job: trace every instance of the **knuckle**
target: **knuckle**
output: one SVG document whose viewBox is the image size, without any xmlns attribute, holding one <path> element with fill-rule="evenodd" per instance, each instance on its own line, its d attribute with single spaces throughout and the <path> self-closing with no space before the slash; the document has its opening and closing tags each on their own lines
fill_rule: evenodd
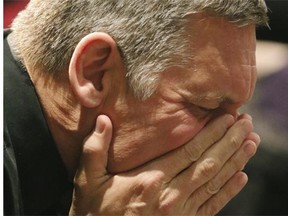
<svg viewBox="0 0 288 216">
<path fill-rule="evenodd" d="M 164 173 L 155 171 L 156 172 L 148 173 L 142 173 L 138 182 L 138 185 L 137 190 L 142 193 L 156 192 L 157 191 L 161 189 L 163 184 L 164 184 L 164 180 L 165 176 Z"/>
<path fill-rule="evenodd" d="M 176 202 L 174 201 L 170 200 L 168 201 L 164 201 L 166 202 L 159 203 L 158 211 L 160 215 L 169 215 L 174 207 L 175 207 L 174 203 Z"/>
<path fill-rule="evenodd" d="M 241 143 L 240 139 L 237 135 L 233 135 L 230 139 L 230 144 L 232 145 L 233 149 L 238 149 L 239 148 Z"/>
<path fill-rule="evenodd" d="M 188 160 L 192 162 L 197 160 L 198 159 L 199 159 L 202 154 L 202 150 L 199 144 L 197 143 L 192 143 L 192 146 L 188 145 L 184 145 L 183 149 L 184 151 L 185 156 L 186 154 L 186 158 L 188 158 Z"/>
<path fill-rule="evenodd" d="M 211 180 L 206 186 L 206 192 L 207 190 L 208 194 L 213 195 L 217 193 L 219 191 L 220 187 L 215 181 Z"/>
<path fill-rule="evenodd" d="M 167 189 L 163 191 L 159 199 L 159 203 L 158 208 L 157 210 L 160 215 L 170 215 L 174 212 L 179 212 L 177 209 L 183 202 L 180 201 L 182 196 L 179 190 L 175 188 L 167 188 Z"/>
<path fill-rule="evenodd" d="M 180 188 L 176 187 L 169 187 L 169 186 L 165 188 L 160 192 L 159 200 L 157 208 L 157 213 L 160 215 L 175 215 L 176 212 L 179 213 L 180 208 L 183 208 L 183 194 Z"/>
<path fill-rule="evenodd" d="M 200 174 L 201 176 L 205 176 L 206 178 L 210 178 L 216 175 L 220 169 L 220 162 L 219 162 L 214 158 L 209 158 L 205 159 L 202 163 L 200 167 Z"/>
</svg>

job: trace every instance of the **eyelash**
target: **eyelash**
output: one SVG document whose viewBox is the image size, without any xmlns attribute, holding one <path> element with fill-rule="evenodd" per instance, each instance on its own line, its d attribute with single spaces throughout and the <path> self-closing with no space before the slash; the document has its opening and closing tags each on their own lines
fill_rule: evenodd
<svg viewBox="0 0 288 216">
<path fill-rule="evenodd" d="M 199 115 L 206 115 L 212 112 L 217 110 L 220 107 L 212 108 L 208 108 L 200 106 L 195 104 L 189 103 L 185 103 L 185 106 L 189 108 L 190 109 L 192 109 L 190 110 L 196 114 L 197 112 L 198 114 Z"/>
<path fill-rule="evenodd" d="M 205 112 L 212 112 L 218 109 L 219 108 L 207 108 L 199 106 L 197 106 L 199 109 Z"/>
</svg>

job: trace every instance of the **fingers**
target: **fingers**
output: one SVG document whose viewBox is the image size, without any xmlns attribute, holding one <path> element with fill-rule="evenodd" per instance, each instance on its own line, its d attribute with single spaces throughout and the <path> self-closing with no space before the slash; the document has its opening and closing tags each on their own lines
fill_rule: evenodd
<svg viewBox="0 0 288 216">
<path fill-rule="evenodd" d="M 227 160 L 237 151 L 252 129 L 252 125 L 251 121 L 245 119 L 237 122 L 232 126 L 222 139 L 215 144 L 209 149 L 190 167 L 180 174 L 174 178 L 171 182 L 172 187 L 177 187 L 177 185 L 182 185 L 187 189 L 182 195 L 182 199 L 187 200 L 193 192 L 204 184 L 218 174 L 223 167 Z"/>
<path fill-rule="evenodd" d="M 186 163 L 190 164 L 200 158 L 201 155 L 211 146 L 215 143 L 222 138 L 227 131 L 232 125 L 234 123 L 234 119 L 232 115 L 224 115 L 207 125 L 191 142 L 186 145 L 183 146 L 183 154 L 187 157 L 182 158 Z"/>
<path fill-rule="evenodd" d="M 190 197 L 188 201 L 188 203 L 194 207 L 192 208 L 198 208 L 204 203 L 213 195 L 217 193 L 220 191 L 224 184 L 229 181 L 229 179 L 242 169 L 243 167 L 256 152 L 257 146 L 255 143 L 250 140 L 244 142 L 244 143 L 241 147 L 227 162 L 221 170 L 216 176 L 194 192 Z"/>
<path fill-rule="evenodd" d="M 232 115 L 224 115 L 211 122 L 196 135 L 193 140 L 189 142 L 183 146 L 167 154 L 153 162 L 149 165 L 154 168 L 152 169 L 162 170 L 165 175 L 166 180 L 165 181 L 169 182 L 173 178 L 182 171 L 188 167 L 194 162 L 199 159 L 204 152 L 216 142 L 224 136 L 229 127 L 234 123 L 234 119 Z"/>
<path fill-rule="evenodd" d="M 248 180 L 248 178 L 246 174 L 242 172 L 238 172 L 225 184 L 223 188 L 221 188 L 219 192 L 210 198 L 207 202 L 202 205 L 196 215 L 214 215 L 218 213 L 231 199 L 241 191 L 246 184 Z"/>
<path fill-rule="evenodd" d="M 209 123 L 192 141 L 157 160 L 152 165 L 156 164 L 159 166 L 153 166 L 154 170 L 160 171 L 166 175 L 161 175 L 161 181 L 164 182 L 160 201 L 164 207 L 169 209 L 172 205 L 175 208 L 181 208 L 181 205 L 185 205 L 186 212 L 194 212 L 207 203 L 207 208 L 203 208 L 206 212 L 212 208 L 212 212 L 218 210 L 214 204 L 220 208 L 242 189 L 247 180 L 244 174 L 234 174 L 240 171 L 248 161 L 255 153 L 260 140 L 258 135 L 252 131 L 253 126 L 249 115 L 242 115 L 235 124 L 233 117 L 229 115 L 224 115 Z M 214 196 L 221 197 L 221 202 L 215 201 Z M 238 185 L 232 185 L 238 183 Z"/>
<path fill-rule="evenodd" d="M 237 120 L 246 119 L 252 121 L 252 117 L 248 114 L 246 113 L 242 113 L 244 114 L 238 115 Z"/>
<path fill-rule="evenodd" d="M 245 120 L 240 120 L 234 124 L 217 146 L 216 145 L 208 151 L 203 156 L 203 158 L 212 157 L 213 157 L 216 163 L 219 162 L 220 166 L 226 162 L 234 153 L 241 145 L 248 135 L 249 134 L 250 134 L 253 129 L 252 122 L 249 120 L 243 119 Z"/>
<path fill-rule="evenodd" d="M 261 140 L 258 134 L 254 132 L 252 132 L 247 136 L 246 140 L 250 140 L 256 144 L 258 147 L 259 145 Z"/>
<path fill-rule="evenodd" d="M 84 140 L 82 158 L 80 170 L 85 171 L 86 178 L 91 178 L 91 180 L 104 176 L 106 173 L 107 159 L 109 146 L 111 141 L 112 133 L 112 125 L 111 121 L 106 115 L 101 115 L 97 118 L 95 130 Z"/>
<path fill-rule="evenodd" d="M 259 145 L 261 140 L 260 139 L 259 135 L 254 132 L 251 132 L 247 137 L 246 139 L 248 140 L 252 140 L 258 147 Z M 237 120 L 246 119 L 252 121 L 252 117 L 249 114 L 245 113 L 240 115 L 239 115 L 237 119 Z"/>
<path fill-rule="evenodd" d="M 218 174 L 211 180 L 206 184 L 206 188 L 209 193 L 210 191 L 210 194 L 214 194 L 219 191 L 220 188 L 237 172 L 243 169 L 243 167 L 256 152 L 257 147 L 255 143 L 249 140 L 250 141 L 245 141 L 243 145 L 241 147 L 227 162 Z"/>
<path fill-rule="evenodd" d="M 78 169 L 74 178 L 74 189 L 72 203 L 69 214 L 72 215 L 86 215 L 89 209 L 92 202 L 95 197 L 93 197 L 96 192 L 100 187 L 109 177 L 106 173 L 107 157 L 108 153 L 109 145 L 111 141 L 112 133 L 112 124 L 110 120 L 107 116 L 101 115 L 97 118 L 95 129 L 91 133 L 84 141 L 83 146 L 83 150 L 82 155 Z"/>
</svg>

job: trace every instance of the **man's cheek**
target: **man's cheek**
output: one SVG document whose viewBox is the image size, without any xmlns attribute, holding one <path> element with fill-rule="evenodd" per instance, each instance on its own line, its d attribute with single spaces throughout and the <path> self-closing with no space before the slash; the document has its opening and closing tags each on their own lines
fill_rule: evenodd
<svg viewBox="0 0 288 216">
<path fill-rule="evenodd" d="M 210 119 L 204 119 L 200 121 L 196 119 L 191 119 L 181 123 L 174 128 L 168 136 L 168 140 L 167 145 L 168 143 L 169 147 L 171 150 L 183 145 L 194 138 L 198 132 L 202 129 L 209 120 Z"/>
</svg>

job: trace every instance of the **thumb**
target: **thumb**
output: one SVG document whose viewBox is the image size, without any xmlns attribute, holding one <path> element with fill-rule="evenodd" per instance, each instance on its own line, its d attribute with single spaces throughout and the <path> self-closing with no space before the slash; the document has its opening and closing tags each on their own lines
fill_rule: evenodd
<svg viewBox="0 0 288 216">
<path fill-rule="evenodd" d="M 71 208 L 70 209 L 70 215 L 86 215 L 90 205 L 93 200 L 94 195 L 97 190 L 107 178 L 106 172 L 106 168 L 108 156 L 108 151 L 111 140 L 112 134 L 112 124 L 109 118 L 105 115 L 101 115 L 97 117 L 95 129 L 88 136 L 85 140 L 84 139 L 82 157 L 77 171 L 74 178 L 74 190 Z"/>
<path fill-rule="evenodd" d="M 108 157 L 108 151 L 110 144 L 112 136 L 112 125 L 111 121 L 107 116 L 103 115 L 99 115 L 96 121 L 96 126 L 93 132 L 84 140 L 82 158 L 82 166 L 84 173 L 85 171 L 86 178 L 92 180 L 92 181 L 102 177 L 107 173 L 106 169 Z"/>
</svg>

